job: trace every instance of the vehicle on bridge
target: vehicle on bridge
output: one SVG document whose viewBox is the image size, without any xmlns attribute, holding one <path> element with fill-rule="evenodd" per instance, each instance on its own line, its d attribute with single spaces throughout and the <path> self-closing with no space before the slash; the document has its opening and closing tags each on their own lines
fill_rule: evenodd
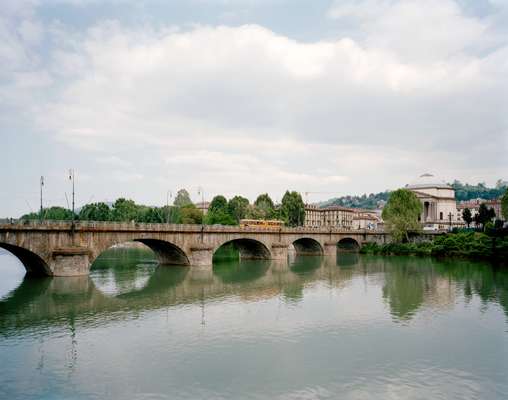
<svg viewBox="0 0 508 400">
<path fill-rule="evenodd" d="M 245 219 L 241 219 L 239 223 L 241 227 L 258 227 L 270 229 L 271 228 L 276 228 L 284 226 L 284 221 L 278 220 L 263 220 Z"/>
</svg>

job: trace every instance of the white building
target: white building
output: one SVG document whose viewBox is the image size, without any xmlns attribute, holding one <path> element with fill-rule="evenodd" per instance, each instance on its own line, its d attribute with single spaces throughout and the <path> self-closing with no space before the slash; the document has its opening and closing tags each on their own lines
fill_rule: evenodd
<svg viewBox="0 0 508 400">
<path fill-rule="evenodd" d="M 425 228 L 432 229 L 447 229 L 454 226 L 462 226 L 463 224 L 457 205 L 455 197 L 455 190 L 443 181 L 438 179 L 431 174 L 423 174 L 416 180 L 405 187 L 410 190 L 421 200 L 423 207 L 423 211 L 419 218 Z"/>
</svg>

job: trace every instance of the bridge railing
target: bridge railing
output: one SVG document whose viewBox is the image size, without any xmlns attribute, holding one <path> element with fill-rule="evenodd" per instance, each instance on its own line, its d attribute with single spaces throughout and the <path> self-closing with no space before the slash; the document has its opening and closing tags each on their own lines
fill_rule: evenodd
<svg viewBox="0 0 508 400">
<path fill-rule="evenodd" d="M 216 225 L 188 224 L 146 223 L 138 222 L 100 221 L 79 221 L 59 220 L 33 220 L 11 219 L 0 219 L 0 227 L 5 228 L 11 227 L 32 229 L 72 229 L 73 227 L 77 230 L 84 229 L 111 230 L 117 231 L 126 230 L 154 231 L 165 232 L 199 231 L 206 232 L 269 232 L 302 233 L 306 232 L 338 234 L 342 233 L 371 234 L 383 234 L 385 230 L 333 228 L 327 227 L 290 227 L 272 228 Z"/>
</svg>

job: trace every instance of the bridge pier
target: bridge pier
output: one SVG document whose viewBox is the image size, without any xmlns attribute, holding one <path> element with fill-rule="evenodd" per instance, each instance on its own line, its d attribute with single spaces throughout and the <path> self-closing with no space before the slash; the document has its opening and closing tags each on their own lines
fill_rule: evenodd
<svg viewBox="0 0 508 400">
<path fill-rule="evenodd" d="M 272 244 L 271 255 L 271 259 L 274 260 L 286 260 L 287 262 L 288 254 L 288 250 L 289 246 L 287 244 L 281 243 L 274 243 Z"/>
<path fill-rule="evenodd" d="M 51 271 L 52 276 L 61 277 L 79 276 L 88 275 L 90 270 L 90 253 L 88 249 L 79 247 L 70 247 L 66 248 L 59 248 L 52 251 L 51 259 L 49 267 Z"/>
<path fill-rule="evenodd" d="M 213 247 L 205 245 L 200 245 L 191 247 L 190 251 L 191 253 L 189 259 L 191 266 L 204 267 L 208 267 L 212 268 L 213 264 Z"/>
<path fill-rule="evenodd" d="M 325 242 L 324 245 L 324 255 L 331 261 L 336 260 L 337 254 L 337 244 L 334 242 Z"/>
</svg>

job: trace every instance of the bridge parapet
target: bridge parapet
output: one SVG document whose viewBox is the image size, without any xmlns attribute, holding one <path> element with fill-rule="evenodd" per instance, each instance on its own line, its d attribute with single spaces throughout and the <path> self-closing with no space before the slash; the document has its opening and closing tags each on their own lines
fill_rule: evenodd
<svg viewBox="0 0 508 400">
<path fill-rule="evenodd" d="M 26 220 L 0 219 L 0 230 L 65 230 L 72 231 L 133 231 L 170 232 L 194 232 L 217 233 L 256 232 L 256 233 L 267 232 L 272 233 L 276 232 L 301 234 L 302 233 L 339 234 L 384 234 L 385 230 L 361 229 L 325 228 L 313 227 L 288 227 L 272 228 L 219 225 L 187 224 L 149 223 L 129 222 L 105 221 L 82 221 L 54 220 Z"/>
</svg>

